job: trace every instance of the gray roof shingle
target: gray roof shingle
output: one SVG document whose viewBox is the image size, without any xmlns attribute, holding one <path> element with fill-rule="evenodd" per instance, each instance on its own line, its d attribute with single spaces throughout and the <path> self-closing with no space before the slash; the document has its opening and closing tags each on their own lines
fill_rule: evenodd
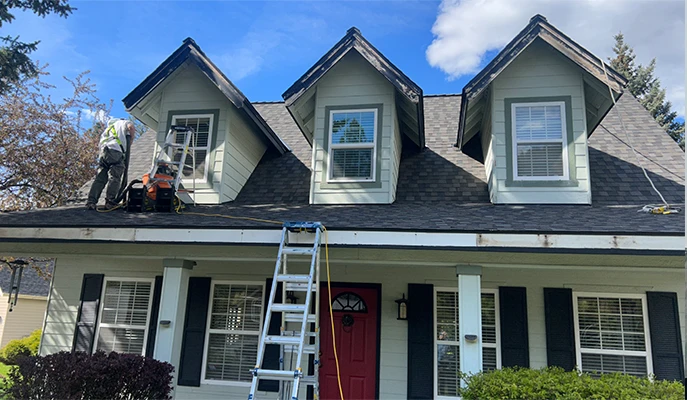
<svg viewBox="0 0 687 400">
<path fill-rule="evenodd" d="M 24 267 L 19 288 L 19 294 L 24 295 L 39 296 L 48 297 L 50 286 L 50 278 L 53 272 L 54 266 L 52 261 L 46 261 L 44 262 L 36 262 L 34 265 L 42 270 L 43 274 L 39 274 L 33 267 L 29 266 Z M 4 267 L 0 269 L 0 287 L 5 294 L 10 292 L 11 269 Z"/>
<path fill-rule="evenodd" d="M 255 108 L 292 151 L 281 156 L 267 152 L 234 202 L 216 206 L 198 206 L 196 211 L 277 220 L 319 220 L 331 229 L 383 229 L 415 231 L 655 234 L 684 234 L 684 215 L 654 215 L 636 212 L 644 205 L 661 203 L 640 168 L 620 126 L 615 110 L 611 110 L 589 139 L 589 150 L 593 205 L 494 205 L 490 203 L 484 166 L 454 147 L 461 97 L 457 95 L 425 96 L 426 149 L 422 152 L 410 151 L 402 154 L 396 203 L 383 205 L 308 205 L 311 148 L 288 113 L 283 103 L 255 103 Z M 684 154 L 633 97 L 626 94 L 621 97 L 617 105 L 632 140 L 649 175 L 670 204 L 684 205 Z M 137 214 L 122 212 L 102 214 L 86 211 L 81 206 L 0 214 L 0 226 L 134 226 L 265 227 L 261 222 L 197 216 L 153 213 Z M 130 179 L 146 173 L 150 165 L 155 134 L 147 133 L 135 143 L 129 174 Z"/>
</svg>

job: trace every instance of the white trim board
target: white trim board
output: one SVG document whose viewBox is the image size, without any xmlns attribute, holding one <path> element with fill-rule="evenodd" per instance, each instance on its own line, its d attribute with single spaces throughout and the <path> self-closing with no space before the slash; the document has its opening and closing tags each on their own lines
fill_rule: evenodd
<svg viewBox="0 0 687 400">
<path fill-rule="evenodd" d="M 507 248 L 505 249 L 598 250 L 684 251 L 684 236 L 617 235 L 607 234 L 584 235 L 572 234 L 516 234 L 480 233 L 414 232 L 336 230 L 328 232 L 329 245 L 335 246 L 396 247 L 414 248 L 479 249 Z M 278 245 L 281 238 L 281 229 L 188 229 L 166 228 L 55 228 L 14 227 L 0 229 L 0 239 L 11 239 L 15 241 L 94 241 L 130 243 L 224 244 L 265 245 Z"/>
</svg>

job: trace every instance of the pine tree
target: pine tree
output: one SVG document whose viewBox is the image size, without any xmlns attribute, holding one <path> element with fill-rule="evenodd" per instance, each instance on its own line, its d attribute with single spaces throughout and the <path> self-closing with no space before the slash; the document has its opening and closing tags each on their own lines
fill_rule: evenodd
<svg viewBox="0 0 687 400">
<path fill-rule="evenodd" d="M 654 76 L 656 60 L 652 59 L 648 66 L 635 65 L 635 55 L 633 49 L 625 43 L 623 34 L 619 33 L 613 37 L 616 41 L 613 50 L 616 56 L 609 59 L 611 66 L 628 80 L 627 87 L 631 94 L 635 96 L 659 124 L 680 146 L 684 150 L 684 137 L 685 129 L 684 122 L 677 121 L 677 112 L 673 111 L 671 102 L 666 100 L 666 90 L 662 87 L 659 79 Z"/>
</svg>

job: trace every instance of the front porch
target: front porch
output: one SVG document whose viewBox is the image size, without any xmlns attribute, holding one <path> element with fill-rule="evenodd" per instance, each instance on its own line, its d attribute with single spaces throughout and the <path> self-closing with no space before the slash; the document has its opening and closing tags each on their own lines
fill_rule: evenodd
<svg viewBox="0 0 687 400">
<path fill-rule="evenodd" d="M 684 303 L 682 297 L 669 295 L 684 291 L 684 258 L 675 256 L 657 256 L 430 250 L 339 248 L 330 248 L 331 281 L 334 289 L 367 298 L 368 294 L 356 288 L 380 288 L 377 300 L 368 300 L 367 312 L 374 317 L 368 322 L 379 327 L 363 335 L 375 349 L 354 355 L 357 342 L 349 340 L 367 317 L 352 315 L 358 325 L 337 333 L 337 349 L 352 360 L 363 357 L 362 366 L 373 362 L 375 368 L 363 374 L 378 399 L 453 397 L 460 382 L 455 373 L 517 365 L 539 368 L 552 364 L 606 371 L 620 370 L 629 373 L 673 373 L 660 367 L 669 363 L 677 351 L 656 353 L 654 335 L 668 333 L 683 352 L 679 331 L 684 332 Z M 80 307 L 90 304 L 83 296 L 84 274 L 102 275 L 98 319 L 92 325 L 91 349 L 140 351 L 176 365 L 175 398 L 242 398 L 247 395 L 264 308 L 264 296 L 273 272 L 276 246 L 233 246 L 102 244 L 83 243 L 58 247 L 42 243 L 41 251 L 56 256 L 57 262 L 40 354 L 72 350 Z M 106 319 L 108 289 L 119 288 L 118 299 L 131 299 L 131 281 L 148 288 L 148 308 L 137 309 L 134 301 L 118 302 L 126 315 L 145 315 L 145 322 L 124 326 Z M 657 300 L 670 307 L 675 298 L 674 314 L 680 328 L 654 330 L 655 292 L 669 293 Z M 239 297 L 243 300 L 240 311 L 251 317 L 237 330 L 230 309 Z M 404 293 L 408 301 L 408 320 L 397 320 L 397 301 Z M 348 373 L 348 391 L 360 386 L 354 373 Z M 327 365 L 327 342 L 324 329 L 322 336 L 323 365 Z M 155 292 L 159 293 L 159 313 L 155 313 Z M 241 342 L 229 342 L 226 337 L 241 337 Z M 606 326 L 620 320 L 619 330 Z M 333 381 L 320 379 L 323 388 Z M 327 282 L 323 259 L 323 285 Z M 597 324 L 588 319 L 596 314 Z"/>
</svg>

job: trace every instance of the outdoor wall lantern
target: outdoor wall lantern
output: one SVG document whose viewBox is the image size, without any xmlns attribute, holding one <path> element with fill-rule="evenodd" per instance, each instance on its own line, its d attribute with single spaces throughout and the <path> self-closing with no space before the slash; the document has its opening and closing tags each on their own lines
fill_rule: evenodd
<svg viewBox="0 0 687 400">
<path fill-rule="evenodd" d="M 398 305 L 398 313 L 397 320 L 407 320 L 407 304 L 408 302 L 406 298 L 405 300 L 405 295 L 403 292 L 403 297 L 400 299 L 395 300 L 395 301 Z"/>
</svg>

